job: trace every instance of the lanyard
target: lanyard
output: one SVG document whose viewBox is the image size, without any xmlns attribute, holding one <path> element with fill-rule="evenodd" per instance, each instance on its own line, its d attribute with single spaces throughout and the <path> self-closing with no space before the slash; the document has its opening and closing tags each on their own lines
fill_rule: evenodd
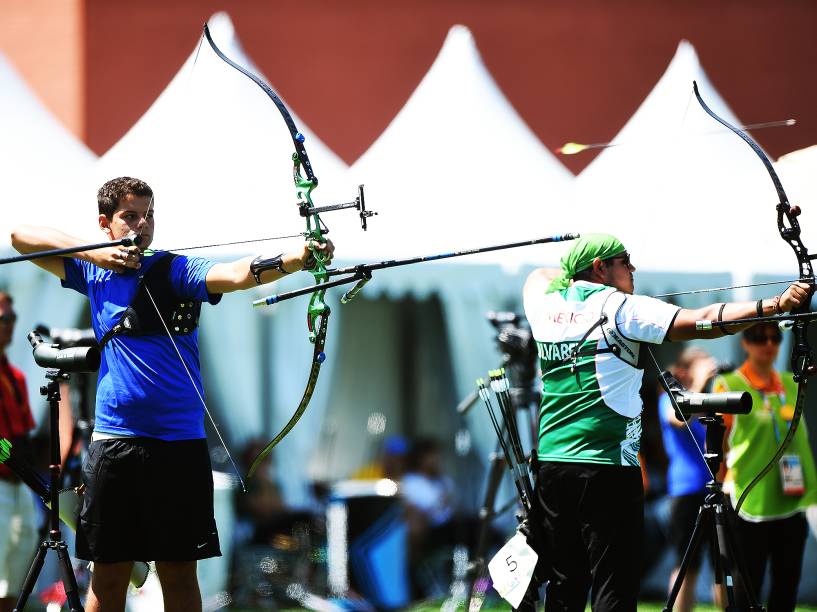
<svg viewBox="0 0 817 612">
<path fill-rule="evenodd" d="M 786 396 L 785 392 L 774 394 L 768 394 L 759 391 L 765 408 L 770 414 L 776 441 L 779 445 L 781 439 L 781 435 L 774 408 L 772 407 L 768 397 L 770 395 L 776 395 L 780 402 L 780 409 L 786 405 Z M 791 421 L 787 419 L 786 424 L 786 431 L 790 427 Z"/>
</svg>

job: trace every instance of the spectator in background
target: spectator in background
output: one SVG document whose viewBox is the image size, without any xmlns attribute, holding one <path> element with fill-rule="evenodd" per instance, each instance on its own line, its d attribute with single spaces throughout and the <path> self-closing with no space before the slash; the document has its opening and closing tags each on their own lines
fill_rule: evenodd
<svg viewBox="0 0 817 612">
<path fill-rule="evenodd" d="M 406 470 L 406 463 L 409 446 L 405 438 L 396 434 L 392 434 L 385 437 L 378 455 L 374 460 L 358 469 L 351 477 L 356 480 L 376 480 L 385 478 L 399 482 Z"/>
<path fill-rule="evenodd" d="M 419 438 L 412 443 L 407 462 L 407 471 L 399 483 L 405 509 L 404 515 L 408 530 L 408 554 L 413 588 L 415 597 L 427 597 L 438 595 L 445 580 L 441 582 L 439 578 L 444 575 L 450 576 L 447 564 L 452 557 L 452 547 L 470 537 L 475 538 L 479 530 L 475 525 L 470 530 L 463 519 L 456 516 L 454 503 L 455 487 L 452 479 L 443 473 L 442 460 L 442 448 L 438 441 L 428 438 Z"/>
<path fill-rule="evenodd" d="M 248 527 L 252 531 L 252 540 L 258 539 L 258 531 L 265 531 L 268 523 L 277 519 L 285 510 L 282 493 L 278 484 L 274 477 L 272 467 L 272 455 L 267 455 L 257 467 L 253 481 L 253 485 L 246 493 L 240 492 L 236 495 L 238 516 L 248 520 Z M 254 459 L 267 444 L 260 439 L 252 439 L 247 444 L 241 454 L 241 463 L 244 467 L 251 465 Z"/>
<path fill-rule="evenodd" d="M 667 491 L 671 498 L 670 523 L 670 538 L 677 559 L 670 580 L 670 590 L 675 582 L 681 561 L 691 538 L 699 509 L 706 495 L 706 484 L 712 477 L 702 455 L 705 451 L 705 427 L 693 417 L 687 423 L 676 418 L 673 404 L 665 392 L 659 398 L 658 410 L 664 446 L 669 462 L 667 474 Z M 715 376 L 717 369 L 716 361 L 703 349 L 693 346 L 683 350 L 674 365 L 669 368 L 670 372 L 689 392 L 703 392 L 710 380 Z M 695 602 L 696 586 L 703 550 L 708 549 L 711 533 L 707 533 L 692 559 L 675 603 L 678 609 L 684 612 L 691 611 Z M 719 600 L 719 594 L 715 593 L 715 601 Z"/>
<path fill-rule="evenodd" d="M 13 608 L 37 545 L 36 520 L 36 511 L 31 493 L 7 467 L 0 465 L 0 554 L 0 612 L 10 612 Z M 12 339 L 16 318 L 11 295 L 0 291 L 0 436 L 9 440 L 13 445 L 14 455 L 30 454 L 28 434 L 35 427 L 29 404 L 25 379 L 23 373 L 8 362 L 5 351 Z"/>
<path fill-rule="evenodd" d="M 769 610 L 791 610 L 795 608 L 805 544 L 808 531 L 804 512 L 808 506 L 817 503 L 817 471 L 808 438 L 805 422 L 801 422 L 777 469 L 772 469 L 751 491 L 741 509 L 737 520 L 740 543 L 749 574 L 749 580 L 757 600 L 763 585 L 767 562 L 770 562 L 771 581 L 768 605 Z M 747 356 L 746 360 L 736 371 L 717 377 L 714 390 L 718 392 L 747 391 L 752 395 L 753 407 L 750 414 L 727 416 L 728 466 L 727 485 L 734 502 L 773 456 L 790 427 L 799 388 L 790 372 L 775 372 L 774 365 L 782 340 L 782 333 L 775 323 L 762 323 L 743 331 L 741 345 Z M 742 588 L 736 588 L 737 606 L 746 606 Z"/>
<path fill-rule="evenodd" d="M 406 515 L 409 528 L 410 545 L 413 551 L 418 551 L 428 542 L 437 541 L 431 534 L 442 535 L 448 530 L 448 524 L 454 517 L 454 507 L 453 503 L 454 487 L 452 479 L 442 473 L 442 453 L 440 444 L 435 440 L 428 438 L 419 438 L 414 442 L 408 457 L 408 470 L 401 480 L 401 492 L 407 508 Z M 446 541 L 452 539 L 447 536 Z"/>
<path fill-rule="evenodd" d="M 278 537 L 290 537 L 298 525 L 310 526 L 313 517 L 307 512 L 295 511 L 286 505 L 279 483 L 275 477 L 272 461 L 272 455 L 268 455 L 262 461 L 255 472 L 252 485 L 246 493 L 238 492 L 236 498 L 237 512 L 241 522 L 241 532 L 238 544 L 273 545 Z M 267 443 L 260 439 L 254 439 L 249 441 L 241 455 L 242 464 L 246 466 L 250 464 Z"/>
</svg>

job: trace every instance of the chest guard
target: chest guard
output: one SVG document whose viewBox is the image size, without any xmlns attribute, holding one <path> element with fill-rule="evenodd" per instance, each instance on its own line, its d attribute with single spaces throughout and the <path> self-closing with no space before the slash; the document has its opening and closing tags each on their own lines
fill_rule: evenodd
<svg viewBox="0 0 817 612">
<path fill-rule="evenodd" d="M 149 270 L 139 277 L 139 282 L 134 297 L 117 322 L 100 340 L 100 348 L 104 347 L 111 338 L 118 335 L 132 336 L 165 335 L 169 332 L 172 336 L 181 336 L 190 334 L 197 328 L 202 304 L 194 299 L 179 297 L 170 281 L 170 268 L 173 261 L 178 255 L 167 253 L 151 266 Z"/>
<path fill-rule="evenodd" d="M 626 300 L 626 295 L 618 290 L 610 293 L 604 301 L 601 308 L 601 315 L 578 341 L 568 357 L 562 361 L 572 361 L 571 371 L 575 371 L 579 357 L 598 354 L 611 353 L 632 367 L 639 369 L 645 369 L 639 362 L 640 354 L 640 342 L 625 337 L 616 326 L 616 316 Z M 581 348 L 597 328 L 602 332 L 598 344 L 594 349 Z"/>
<path fill-rule="evenodd" d="M 610 352 L 634 368 L 644 369 L 639 364 L 640 346 L 639 342 L 628 338 L 621 333 L 616 324 L 616 316 L 626 300 L 626 294 L 616 290 L 607 297 L 602 308 L 602 316 L 600 326 L 603 338 L 608 348 L 605 352 Z"/>
</svg>

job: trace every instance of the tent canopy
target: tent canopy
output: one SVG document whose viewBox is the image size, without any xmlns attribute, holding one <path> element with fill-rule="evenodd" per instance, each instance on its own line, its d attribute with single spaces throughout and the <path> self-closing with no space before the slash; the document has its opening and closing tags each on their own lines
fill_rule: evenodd
<svg viewBox="0 0 817 612">
<path fill-rule="evenodd" d="M 109 178 L 125 175 L 142 178 L 154 189 L 156 200 L 156 247 L 172 249 L 304 232 L 304 224 L 297 210 L 292 177 L 292 139 L 282 117 L 268 96 L 252 81 L 219 59 L 207 43 L 202 40 L 157 100 L 120 141 L 100 158 L 89 181 L 88 194 Z M 354 186 L 345 183 L 346 166 L 293 114 L 294 123 L 305 137 L 305 144 L 320 186 L 316 191 L 316 205 L 349 200 L 355 195 Z M 209 20 L 212 37 L 227 57 L 256 74 L 261 74 L 243 50 L 228 15 L 220 12 Z M 251 253 L 258 250 L 285 250 L 291 242 L 282 245 L 251 245 L 204 251 L 208 253 Z"/>
<path fill-rule="evenodd" d="M 637 111 L 613 140 L 618 146 L 605 149 L 576 179 L 576 196 L 580 209 L 631 247 L 636 265 L 654 271 L 707 272 L 731 272 L 739 281 L 759 272 L 791 274 L 791 257 L 778 235 L 776 224 L 776 194 L 762 163 L 744 142 L 705 114 L 692 93 L 692 83 L 697 80 L 702 98 L 713 111 L 734 125 L 741 125 L 708 79 L 691 44 L 682 40 L 669 67 Z"/>
<path fill-rule="evenodd" d="M 504 96 L 481 59 L 471 32 L 462 25 L 452 27 L 433 65 L 399 113 L 373 145 L 352 165 L 351 172 L 357 182 L 365 183 L 371 208 L 379 211 L 379 216 L 372 220 L 372 231 L 349 245 L 342 245 L 341 256 L 370 259 L 404 257 L 513 241 L 580 230 L 570 208 L 570 192 L 573 175 L 541 144 Z M 527 262 L 558 261 L 559 251 L 550 245 L 541 247 L 530 247 L 463 259 L 460 263 L 495 262 L 511 265 Z M 413 282 L 413 277 L 403 276 L 403 282 Z"/>
<path fill-rule="evenodd" d="M 0 142 L 0 167 L 9 170 L 3 173 L 3 187 L 5 204 L 0 222 L 0 248 L 10 246 L 10 232 L 18 224 L 32 224 L 49 219 L 57 212 L 63 216 L 69 217 L 77 213 L 67 205 L 67 201 L 81 180 L 82 174 L 97 157 L 66 129 L 39 100 L 8 61 L 0 54 Z"/>
</svg>

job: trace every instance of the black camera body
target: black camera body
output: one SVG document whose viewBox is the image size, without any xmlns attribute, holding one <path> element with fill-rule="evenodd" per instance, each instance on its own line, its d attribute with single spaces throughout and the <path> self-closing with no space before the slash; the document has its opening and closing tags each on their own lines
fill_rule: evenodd
<svg viewBox="0 0 817 612">
<path fill-rule="evenodd" d="M 674 407 L 676 411 L 676 418 L 683 420 L 687 419 L 694 415 L 705 413 L 732 414 L 748 414 L 752 408 L 752 398 L 750 392 L 700 393 L 687 391 L 679 381 L 666 370 L 659 375 L 666 385 L 665 390 L 672 394 L 674 401 Z"/>
<path fill-rule="evenodd" d="M 92 328 L 83 329 L 75 328 L 49 328 L 44 325 L 38 325 L 36 329 L 37 333 L 44 337 L 46 336 L 50 338 L 53 344 L 57 344 L 60 348 L 64 349 L 79 346 L 98 346 L 95 334 Z"/>
<path fill-rule="evenodd" d="M 534 386 L 537 373 L 537 347 L 530 328 L 525 318 L 520 314 L 507 311 L 497 312 L 491 311 L 486 314 L 486 318 L 493 325 L 497 332 L 496 341 L 503 356 L 504 367 L 512 386 L 511 393 L 515 403 L 519 406 L 530 404 L 535 398 Z"/>
<path fill-rule="evenodd" d="M 101 356 L 95 342 L 93 346 L 72 346 L 68 348 L 61 348 L 59 343 L 45 343 L 41 335 L 36 330 L 29 333 L 27 337 L 33 349 L 34 360 L 39 366 L 58 370 L 62 372 L 94 372 L 98 370 L 101 362 Z"/>
</svg>

